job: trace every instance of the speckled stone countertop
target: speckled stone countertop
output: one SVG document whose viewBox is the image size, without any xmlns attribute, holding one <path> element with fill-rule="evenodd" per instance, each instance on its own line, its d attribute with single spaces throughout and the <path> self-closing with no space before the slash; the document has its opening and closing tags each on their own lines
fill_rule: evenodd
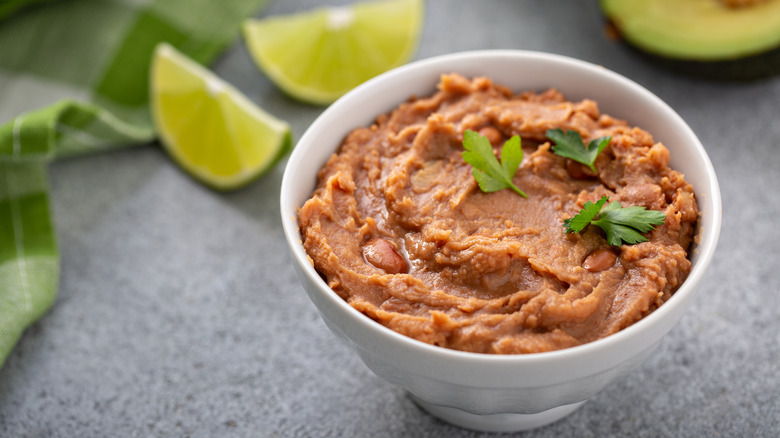
<svg viewBox="0 0 780 438">
<path fill-rule="evenodd" d="M 57 162 L 50 166 L 52 200 L 62 258 L 60 293 L 52 310 L 28 330 L 0 373 L 0 437 L 143 437 L 150 436 L 237 437 L 464 437 L 493 436 L 450 426 L 424 413 L 403 391 L 377 378 L 322 323 L 295 276 L 282 233 L 278 201 L 283 164 L 245 190 L 219 195 L 189 179 L 156 144 Z M 642 366 L 612 385 L 562 421 L 521 435 L 529 437 L 583 436 L 702 437 L 708 436 L 773 437 L 780 435 L 780 158 L 780 77 L 747 84 L 705 82 L 675 75 L 652 65 L 605 37 L 596 1 L 428 0 L 423 38 L 415 59 L 464 50 L 506 48 L 537 50 L 571 56 L 607 67 L 642 84 L 670 104 L 689 123 L 705 145 L 719 177 L 723 199 L 723 227 L 718 251 L 691 309 Z M 301 104 L 282 95 L 257 71 L 240 40 L 214 66 L 215 71 L 273 114 L 290 121 L 297 139 L 323 109 Z M 312 0 L 277 0 L 264 14 L 288 13 L 322 4 Z"/>
</svg>

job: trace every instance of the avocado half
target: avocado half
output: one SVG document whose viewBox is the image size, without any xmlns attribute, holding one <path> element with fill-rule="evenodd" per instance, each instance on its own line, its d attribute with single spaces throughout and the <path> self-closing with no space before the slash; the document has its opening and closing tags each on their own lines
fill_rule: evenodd
<svg viewBox="0 0 780 438">
<path fill-rule="evenodd" d="M 712 79 L 735 80 L 752 80 L 780 74 L 780 0 L 600 0 L 601 8 L 611 28 L 618 37 L 656 63 L 678 72 Z"/>
</svg>

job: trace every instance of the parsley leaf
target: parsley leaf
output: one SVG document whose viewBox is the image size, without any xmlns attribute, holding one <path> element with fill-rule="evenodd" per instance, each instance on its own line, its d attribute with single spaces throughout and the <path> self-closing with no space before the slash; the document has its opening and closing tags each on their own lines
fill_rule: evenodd
<svg viewBox="0 0 780 438">
<path fill-rule="evenodd" d="M 585 203 L 579 213 L 571 218 L 564 220 L 565 233 L 582 231 L 589 224 L 599 226 L 606 234 L 607 241 L 610 245 L 619 246 L 624 243 L 633 244 L 649 240 L 641 234 L 653 230 L 655 225 L 662 225 L 666 217 L 663 212 L 652 210 L 646 210 L 643 206 L 622 207 L 621 203 L 616 201 L 603 206 L 608 200 L 608 196 L 604 196 L 594 204 L 589 201 Z"/>
<path fill-rule="evenodd" d="M 579 213 L 571 218 L 564 220 L 565 233 L 580 232 L 590 223 L 594 220 L 603 206 L 608 200 L 608 196 L 604 196 L 594 204 L 590 201 L 585 202 Z"/>
<path fill-rule="evenodd" d="M 552 147 L 552 151 L 557 155 L 568 158 L 588 166 L 594 173 L 597 172 L 594 164 L 597 157 L 609 143 L 611 137 L 607 136 L 598 138 L 591 141 L 587 147 L 585 145 L 578 131 L 568 130 L 564 133 L 561 129 L 550 129 L 546 131 L 546 136 L 556 144 Z"/>
<path fill-rule="evenodd" d="M 465 161 L 473 167 L 472 173 L 483 192 L 494 192 L 508 187 L 524 197 L 528 196 L 514 185 L 512 180 L 522 160 L 523 156 L 520 137 L 516 135 L 505 142 L 501 152 L 501 162 L 499 162 L 488 139 L 472 130 L 465 130 L 464 135 L 463 145 L 466 150 L 462 154 Z"/>
</svg>

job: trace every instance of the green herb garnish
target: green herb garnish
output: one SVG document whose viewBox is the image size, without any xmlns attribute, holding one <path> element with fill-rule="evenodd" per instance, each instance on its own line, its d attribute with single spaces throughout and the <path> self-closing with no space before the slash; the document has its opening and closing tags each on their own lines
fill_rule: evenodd
<svg viewBox="0 0 780 438">
<path fill-rule="evenodd" d="M 597 172 L 594 164 L 597 157 L 609 143 L 611 139 L 609 136 L 601 137 L 591 141 L 587 147 L 585 145 L 580 135 L 577 131 L 569 130 L 564 133 L 561 129 L 550 129 L 546 131 L 546 136 L 556 144 L 552 146 L 552 151 L 557 155 L 568 158 L 588 166 L 594 173 Z"/>
<path fill-rule="evenodd" d="M 462 154 L 465 161 L 473 167 L 472 173 L 483 192 L 494 192 L 508 187 L 524 197 L 528 196 L 513 184 L 512 180 L 522 160 L 523 156 L 520 137 L 516 135 L 507 140 L 502 147 L 500 164 L 494 153 L 492 146 L 487 138 L 471 130 L 465 130 L 464 135 L 463 145 L 466 150 Z"/>
<path fill-rule="evenodd" d="M 643 206 L 622 207 L 621 203 L 616 201 L 604 206 L 609 201 L 608 196 L 604 196 L 594 204 L 590 201 L 586 202 L 578 214 L 571 218 L 564 220 L 565 233 L 580 232 L 589 224 L 599 226 L 606 233 L 607 241 L 610 245 L 619 246 L 623 243 L 633 244 L 649 240 L 641 234 L 653 230 L 655 225 L 663 224 L 666 217 L 663 212 L 652 210 L 646 210 Z"/>
</svg>

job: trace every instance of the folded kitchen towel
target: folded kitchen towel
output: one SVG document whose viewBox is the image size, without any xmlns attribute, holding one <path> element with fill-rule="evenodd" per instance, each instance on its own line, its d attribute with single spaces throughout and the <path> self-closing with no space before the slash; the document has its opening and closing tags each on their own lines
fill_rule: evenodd
<svg viewBox="0 0 780 438">
<path fill-rule="evenodd" d="M 10 0 L 0 3 L 0 368 L 26 329 L 50 308 L 56 296 L 59 262 L 56 239 L 49 207 L 46 172 L 47 163 L 55 158 L 152 141 L 155 137 L 148 106 L 148 70 L 156 43 L 166 41 L 199 62 L 207 63 L 236 39 L 242 20 L 264 6 L 268 0 Z"/>
</svg>

